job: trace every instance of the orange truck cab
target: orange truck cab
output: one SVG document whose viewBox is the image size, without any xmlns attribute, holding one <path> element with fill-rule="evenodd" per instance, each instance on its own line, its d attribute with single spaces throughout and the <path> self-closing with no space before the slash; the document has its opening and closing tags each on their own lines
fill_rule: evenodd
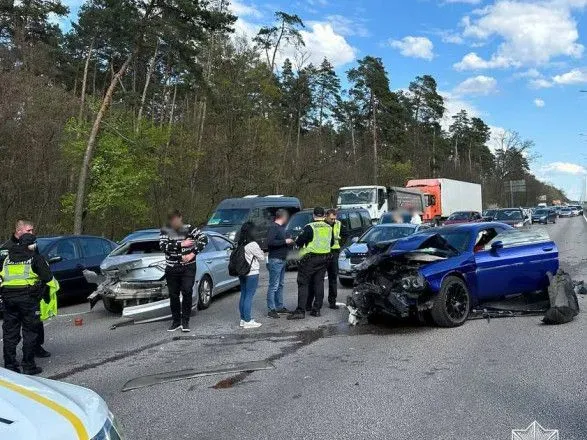
<svg viewBox="0 0 587 440">
<path fill-rule="evenodd" d="M 441 178 L 435 179 L 421 179 L 408 181 L 406 188 L 417 189 L 423 193 L 427 205 L 424 210 L 423 219 L 426 222 L 434 222 L 439 223 L 447 218 L 453 213 L 459 211 L 482 211 L 482 204 L 481 185 L 473 183 Z"/>
</svg>

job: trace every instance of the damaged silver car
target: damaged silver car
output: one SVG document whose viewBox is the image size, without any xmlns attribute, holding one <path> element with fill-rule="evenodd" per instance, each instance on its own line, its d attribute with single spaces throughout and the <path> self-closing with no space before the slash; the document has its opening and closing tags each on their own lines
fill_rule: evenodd
<svg viewBox="0 0 587 440">
<path fill-rule="evenodd" d="M 93 306 L 97 300 L 102 299 L 105 309 L 136 321 L 146 321 L 170 318 L 169 296 L 165 280 L 165 257 L 159 247 L 159 233 L 154 231 L 149 234 L 143 234 L 127 241 L 114 250 L 102 263 L 100 267 L 101 274 L 85 270 L 84 274 L 88 282 L 99 284 L 97 290 L 88 298 Z M 203 310 L 209 307 L 212 297 L 218 294 L 239 287 L 239 279 L 228 274 L 228 263 L 230 254 L 236 245 L 219 233 L 205 232 L 209 239 L 207 246 L 196 256 L 197 270 L 193 293 L 193 306 Z"/>
</svg>

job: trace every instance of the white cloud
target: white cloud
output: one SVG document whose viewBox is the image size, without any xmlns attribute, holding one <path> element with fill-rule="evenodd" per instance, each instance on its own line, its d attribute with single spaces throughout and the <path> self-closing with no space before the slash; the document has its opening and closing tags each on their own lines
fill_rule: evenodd
<svg viewBox="0 0 587 440">
<path fill-rule="evenodd" d="M 426 37 L 421 37 L 407 36 L 400 40 L 391 40 L 389 43 L 391 47 L 398 49 L 403 56 L 415 58 L 419 58 L 428 60 L 432 60 L 434 57 L 433 51 L 434 47 L 433 43 Z"/>
<path fill-rule="evenodd" d="M 464 56 L 460 62 L 454 64 L 453 67 L 457 70 L 461 71 L 468 70 L 478 70 L 509 67 L 515 65 L 513 61 L 502 56 L 498 56 L 494 55 L 490 60 L 484 60 L 474 52 L 470 52 Z"/>
<path fill-rule="evenodd" d="M 468 113 L 469 117 L 480 117 L 481 113 L 475 106 L 475 105 L 456 95 L 452 92 L 444 91 L 439 91 L 439 93 L 444 99 L 445 111 L 444 116 L 441 122 L 441 125 L 444 130 L 448 130 L 449 126 L 453 123 L 452 117 L 464 109 Z"/>
<path fill-rule="evenodd" d="M 461 96 L 471 95 L 474 96 L 486 96 L 496 92 L 497 90 L 497 80 L 492 77 L 481 75 L 469 78 L 460 83 L 453 91 L 454 95 Z"/>
<path fill-rule="evenodd" d="M 587 0 L 555 0 L 531 1 L 497 0 L 494 4 L 478 9 L 470 16 L 465 16 L 461 22 L 464 37 L 480 42 L 487 42 L 498 36 L 502 41 L 497 50 L 488 59 L 484 59 L 473 53 L 466 55 L 461 62 L 454 67 L 461 70 L 476 69 L 501 68 L 526 65 L 540 65 L 548 63 L 554 58 L 562 56 L 578 58 L 583 54 L 584 46 L 578 42 L 579 38 L 577 23 L 572 16 L 572 8 L 586 6 Z"/>
<path fill-rule="evenodd" d="M 326 57 L 334 67 L 338 67 L 356 60 L 356 49 L 351 46 L 341 34 L 335 32 L 330 23 L 325 23 L 313 22 L 310 27 L 300 31 L 305 43 L 305 48 L 307 51 L 308 61 L 317 65 Z M 289 47 L 281 53 L 279 58 L 280 62 L 287 57 L 294 59 L 295 55 Z"/>
<path fill-rule="evenodd" d="M 587 174 L 587 169 L 584 167 L 578 164 L 566 162 L 553 162 L 542 166 L 539 170 L 539 173 L 543 175 L 546 174 L 562 174 L 579 175 L 583 175 Z"/>
<path fill-rule="evenodd" d="M 264 15 L 253 5 L 249 5 L 238 0 L 231 0 L 229 8 L 232 13 L 238 17 L 244 17 L 246 16 L 251 17 L 260 18 Z"/>
<path fill-rule="evenodd" d="M 539 108 L 544 108 L 546 105 L 545 101 L 543 99 L 537 98 L 534 101 L 535 106 Z"/>
<path fill-rule="evenodd" d="M 553 86 L 553 84 L 551 81 L 544 78 L 538 78 L 534 79 L 531 79 L 528 84 L 532 88 L 536 89 L 549 88 Z"/>
<path fill-rule="evenodd" d="M 587 83 L 587 68 L 577 68 L 565 73 L 554 76 L 553 79 L 554 83 L 563 85 L 574 84 L 578 84 Z"/>
<path fill-rule="evenodd" d="M 366 37 L 370 35 L 369 31 L 365 25 L 361 20 L 356 20 L 342 15 L 334 14 L 326 17 L 325 21 L 331 24 L 335 32 L 336 32 L 344 36 L 351 36 Z"/>
</svg>

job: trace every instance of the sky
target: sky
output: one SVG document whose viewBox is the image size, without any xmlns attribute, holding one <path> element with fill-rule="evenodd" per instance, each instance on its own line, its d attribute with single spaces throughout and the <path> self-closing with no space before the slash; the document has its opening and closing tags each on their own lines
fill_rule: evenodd
<svg viewBox="0 0 587 440">
<path fill-rule="evenodd" d="M 430 74 L 436 78 L 440 92 L 445 97 L 447 110 L 445 126 L 450 125 L 450 117 L 463 107 L 472 115 L 481 117 L 491 128 L 494 138 L 503 130 L 518 131 L 522 138 L 535 141 L 531 169 L 538 178 L 564 189 L 571 200 L 581 196 L 587 169 L 587 94 L 580 91 L 587 88 L 587 0 L 231 0 L 231 9 L 239 18 L 235 26 L 237 34 L 254 35 L 260 26 L 271 23 L 276 10 L 299 15 L 305 25 L 303 32 L 308 60 L 317 64 L 326 56 L 342 77 L 356 64 L 356 60 L 368 55 L 382 58 L 390 77 L 392 89 L 405 89 L 417 75 Z M 74 20 L 81 0 L 63 0 L 70 8 L 70 19 Z M 281 57 L 292 55 L 286 48 Z"/>
</svg>

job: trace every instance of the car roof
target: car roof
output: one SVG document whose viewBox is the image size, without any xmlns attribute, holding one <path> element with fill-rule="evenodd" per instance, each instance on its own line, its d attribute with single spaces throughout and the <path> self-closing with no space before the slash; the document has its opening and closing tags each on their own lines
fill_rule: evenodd
<svg viewBox="0 0 587 440">
<path fill-rule="evenodd" d="M 226 209 L 251 208 L 259 206 L 301 207 L 301 204 L 298 198 L 292 197 L 245 197 L 241 198 L 231 198 L 223 200 L 218 204 L 217 209 Z"/>
<path fill-rule="evenodd" d="M 71 235 L 65 235 L 43 236 L 39 236 L 38 239 L 41 239 L 50 241 L 54 241 L 62 239 L 81 238 L 97 238 L 109 241 L 113 241 L 109 239 L 108 238 L 99 236 L 91 235 L 73 235 L 69 234 Z"/>
<path fill-rule="evenodd" d="M 124 243 L 144 242 L 151 241 L 159 240 L 160 234 L 158 229 L 156 233 L 148 234 L 141 235 L 134 238 L 131 238 Z M 210 237 L 219 237 L 231 241 L 227 237 L 220 233 L 208 230 L 205 230 L 201 232 Z"/>
</svg>

